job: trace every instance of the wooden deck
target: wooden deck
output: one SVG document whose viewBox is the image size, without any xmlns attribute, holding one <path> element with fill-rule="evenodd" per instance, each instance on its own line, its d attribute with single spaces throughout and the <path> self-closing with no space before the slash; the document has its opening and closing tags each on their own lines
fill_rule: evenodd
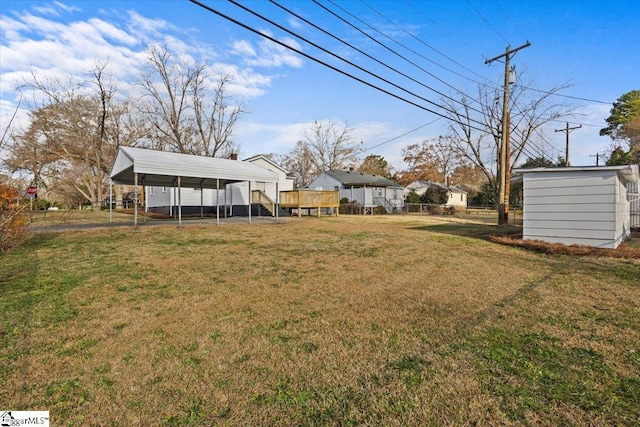
<svg viewBox="0 0 640 427">
<path fill-rule="evenodd" d="M 332 208 L 337 217 L 340 204 L 339 201 L 339 191 L 326 191 L 304 190 L 295 190 L 293 191 L 286 191 L 280 192 L 280 207 L 297 209 L 297 213 L 299 217 L 302 215 L 302 210 L 308 208 L 309 212 L 313 209 L 317 209 L 317 216 L 320 216 L 323 208 Z"/>
</svg>

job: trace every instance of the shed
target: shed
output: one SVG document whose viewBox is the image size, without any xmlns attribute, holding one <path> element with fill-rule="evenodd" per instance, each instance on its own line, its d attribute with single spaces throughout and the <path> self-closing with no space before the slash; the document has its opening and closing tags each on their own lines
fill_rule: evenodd
<svg viewBox="0 0 640 427">
<path fill-rule="evenodd" d="M 551 243 L 575 244 L 605 248 L 615 248 L 631 235 L 630 210 L 630 202 L 639 195 L 627 191 L 627 184 L 638 183 L 639 174 L 637 165 L 599 166 L 521 169 L 515 169 L 513 174 L 521 174 L 519 178 L 523 180 L 523 240 L 539 240 Z"/>
</svg>

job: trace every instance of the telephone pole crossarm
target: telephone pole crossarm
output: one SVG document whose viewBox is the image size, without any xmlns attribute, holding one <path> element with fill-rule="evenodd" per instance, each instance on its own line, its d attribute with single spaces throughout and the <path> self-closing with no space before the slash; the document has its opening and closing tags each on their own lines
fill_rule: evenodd
<svg viewBox="0 0 640 427">
<path fill-rule="evenodd" d="M 525 48 L 530 46 L 531 44 L 528 40 L 525 44 L 514 49 L 510 49 L 509 45 L 508 47 L 507 45 L 506 52 L 493 58 L 485 60 L 485 65 L 489 65 L 493 62 L 503 57 L 506 57 L 506 60 L 509 61 L 511 55 L 516 53 L 518 51 Z"/>
<path fill-rule="evenodd" d="M 577 126 L 573 127 L 570 127 L 568 121 L 566 124 L 566 128 L 562 129 L 555 129 L 555 132 L 565 132 L 566 134 L 566 140 L 565 161 L 565 166 L 568 167 L 569 165 L 569 133 L 573 130 L 577 129 L 582 128 L 582 125 Z"/>
</svg>

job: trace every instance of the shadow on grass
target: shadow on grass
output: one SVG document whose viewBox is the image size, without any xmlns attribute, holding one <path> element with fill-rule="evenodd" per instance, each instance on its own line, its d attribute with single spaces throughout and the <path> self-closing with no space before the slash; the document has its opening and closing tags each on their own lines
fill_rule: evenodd
<svg viewBox="0 0 640 427">
<path fill-rule="evenodd" d="M 522 236 L 522 228 L 518 226 L 506 225 L 507 226 L 487 225 L 479 224 L 459 223 L 451 222 L 451 223 L 427 225 L 416 227 L 411 227 L 412 230 L 427 231 L 435 233 L 448 234 L 461 237 L 475 238 L 487 241 L 491 241 L 492 236 L 508 236 L 514 238 L 518 238 Z"/>
</svg>

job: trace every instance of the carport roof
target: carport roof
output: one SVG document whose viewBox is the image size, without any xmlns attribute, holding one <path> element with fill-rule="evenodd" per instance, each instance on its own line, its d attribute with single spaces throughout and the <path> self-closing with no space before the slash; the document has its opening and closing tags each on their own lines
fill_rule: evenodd
<svg viewBox="0 0 640 427">
<path fill-rule="evenodd" d="M 181 187 L 206 188 L 216 189 L 218 181 L 221 187 L 229 183 L 248 181 L 263 182 L 278 182 L 277 174 L 265 168 L 248 162 L 146 149 L 130 147 L 121 147 L 112 168 L 110 176 L 114 184 L 133 185 L 135 181 L 135 174 L 138 174 L 138 184 L 170 187 L 177 186 L 177 177 L 181 177 Z"/>
</svg>

